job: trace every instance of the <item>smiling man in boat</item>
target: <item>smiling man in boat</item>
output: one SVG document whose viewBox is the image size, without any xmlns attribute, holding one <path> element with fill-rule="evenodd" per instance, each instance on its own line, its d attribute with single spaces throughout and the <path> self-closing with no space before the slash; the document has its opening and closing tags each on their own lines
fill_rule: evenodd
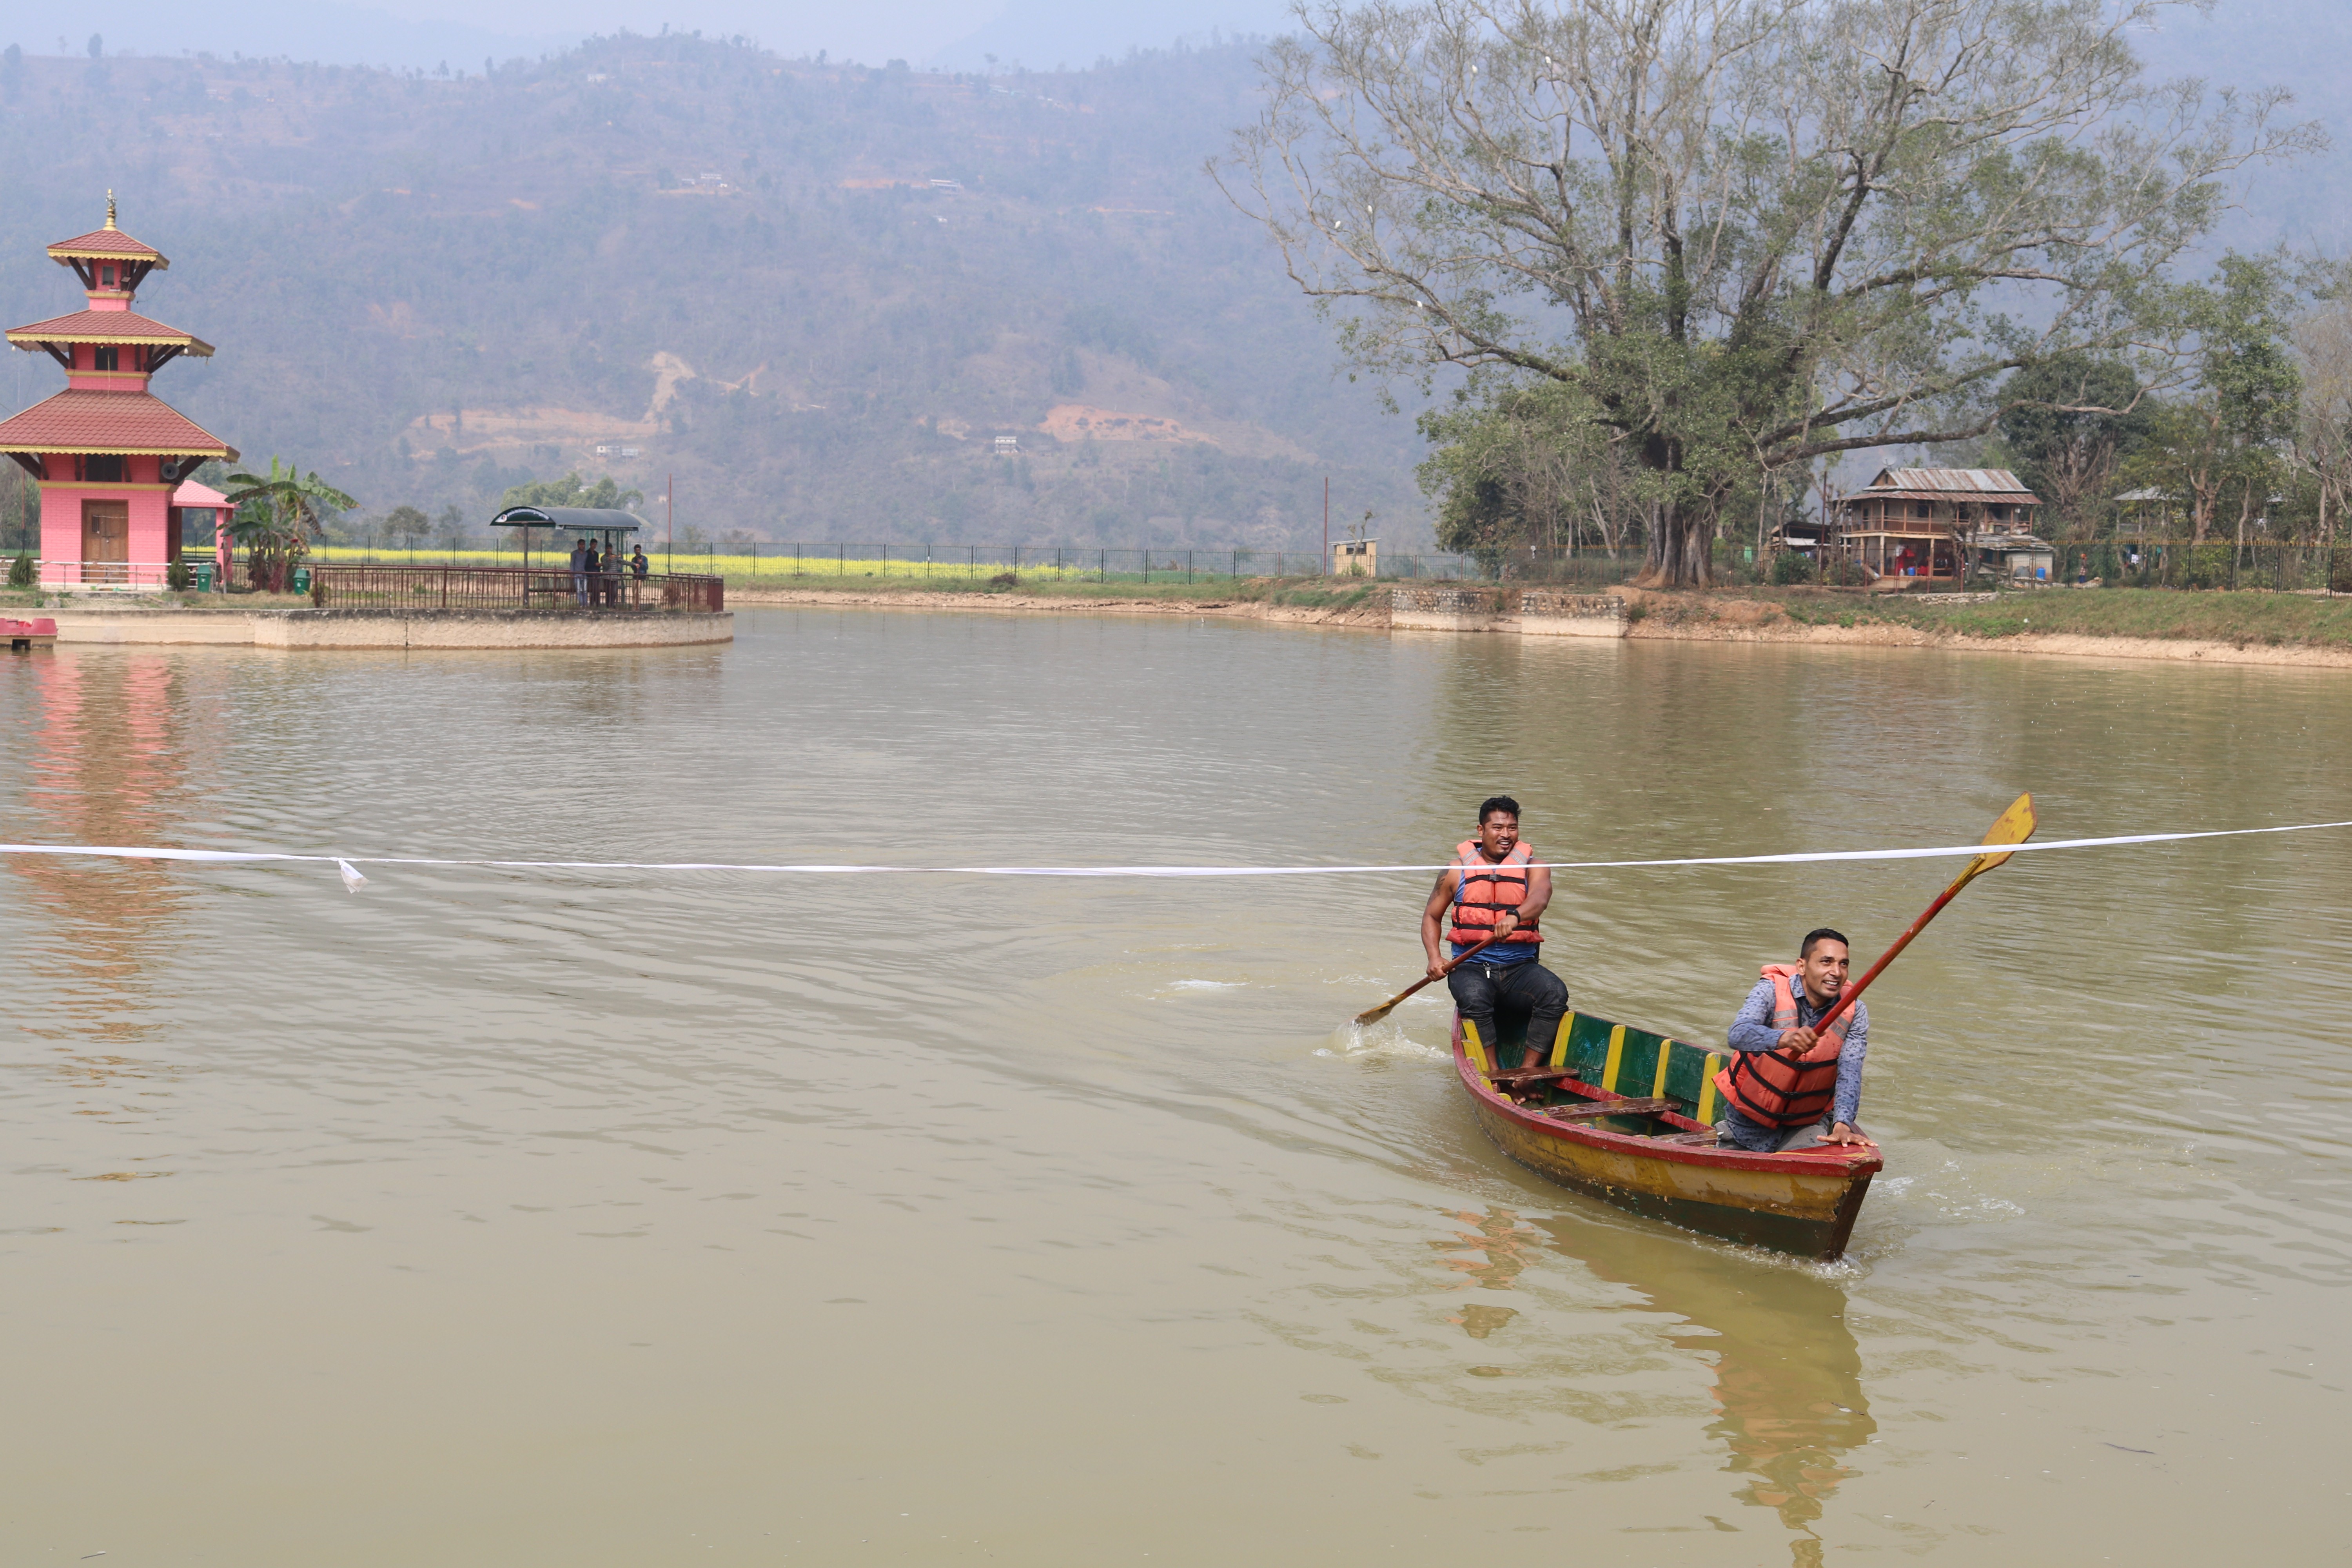
<svg viewBox="0 0 2352 1568">
<path fill-rule="evenodd" d="M 1421 931 L 1431 978 L 1445 977 L 1461 1016 L 1475 1026 L 1480 1039 L 1498 1049 L 1497 1014 L 1528 1020 L 1525 1066 L 1538 1066 L 1547 1061 L 1570 1000 L 1564 982 L 1537 962 L 1543 937 L 1537 923 L 1552 893 L 1550 870 L 1532 864 L 1534 851 L 1519 838 L 1519 806 L 1510 796 L 1495 796 L 1481 803 L 1476 837 L 1457 846 L 1455 860 L 1439 876 L 1424 910 Z M 1490 934 L 1494 941 L 1448 973 L 1440 952 L 1441 921 L 1450 912 L 1452 956 L 1458 960 Z"/>
<path fill-rule="evenodd" d="M 1756 1152 L 1780 1152 L 1823 1144 L 1859 1144 L 1870 1142 L 1856 1126 L 1868 1026 L 1866 1008 L 1859 1001 L 1822 1030 L 1818 1023 L 1845 989 L 1849 972 L 1849 943 L 1843 934 L 1827 927 L 1811 930 L 1801 942 L 1799 965 L 1769 964 L 1727 1031 L 1735 1060 L 1715 1080 L 1726 1108 L 1717 1128 L 1719 1143 Z"/>
</svg>

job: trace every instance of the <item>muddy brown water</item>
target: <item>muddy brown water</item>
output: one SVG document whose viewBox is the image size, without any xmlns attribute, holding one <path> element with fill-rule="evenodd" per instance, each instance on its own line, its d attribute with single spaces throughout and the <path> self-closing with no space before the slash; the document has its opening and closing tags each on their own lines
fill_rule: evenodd
<svg viewBox="0 0 2352 1568">
<path fill-rule="evenodd" d="M 1447 1015 L 1426 997 L 1362 1039 L 1334 1026 L 1415 973 L 1422 875 L 1243 882 L 871 879 L 376 868 L 355 897 L 327 869 L 7 858 L 0 900 L 6 1493 L 0 1560 L 122 1563 L 1407 1563 L 1495 1557 L 1732 1567 L 1853 1560 L 2043 1564 L 2336 1556 L 2351 1511 L 2339 1449 L 2352 1252 L 2352 833 L 2021 858 L 1969 892 L 1876 988 L 1864 1118 L 1888 1152 L 1845 1264 L 1792 1265 L 1616 1215 L 1517 1170 L 1477 1133 L 1441 1053 Z M 1215 623 L 803 609 L 746 612 L 732 647 L 604 654 L 383 656 L 73 648 L 0 662 L 0 838 L 451 856 L 961 864 L 1425 862 L 1444 858 L 1481 795 L 1515 792 L 1540 851 L 1591 858 L 1953 842 L 2032 788 L 2048 837 L 2351 817 L 2352 686 L 2340 673 L 2007 659 L 1942 653 L 1382 636 Z M 1581 1008 L 1706 1039 L 1807 925 L 1834 922 L 1875 952 L 1954 869 L 1902 863 L 1564 877 L 1548 949 Z"/>
</svg>

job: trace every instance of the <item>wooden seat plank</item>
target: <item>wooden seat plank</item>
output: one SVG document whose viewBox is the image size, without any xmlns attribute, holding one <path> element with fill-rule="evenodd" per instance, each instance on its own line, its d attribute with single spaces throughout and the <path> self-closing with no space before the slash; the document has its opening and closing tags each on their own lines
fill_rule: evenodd
<svg viewBox="0 0 2352 1568">
<path fill-rule="evenodd" d="M 1671 1100 L 1660 1098 L 1587 1101 L 1570 1105 L 1546 1107 L 1537 1113 L 1549 1119 L 1566 1121 L 1594 1119 L 1613 1116 L 1654 1116 L 1673 1109 L 1674 1103 Z"/>
</svg>

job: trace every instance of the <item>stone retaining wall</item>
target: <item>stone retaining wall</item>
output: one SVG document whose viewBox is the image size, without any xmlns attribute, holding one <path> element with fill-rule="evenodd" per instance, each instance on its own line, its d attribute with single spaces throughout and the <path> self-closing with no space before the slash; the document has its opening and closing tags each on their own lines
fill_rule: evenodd
<svg viewBox="0 0 2352 1568">
<path fill-rule="evenodd" d="M 1391 624 L 1392 628 L 1615 638 L 1626 636 L 1622 600 L 1608 595 L 1576 595 L 1541 589 L 1513 590 L 1454 587 L 1400 587 L 1392 589 Z"/>
<path fill-rule="evenodd" d="M 1392 628 L 1455 631 L 1489 631 L 1496 629 L 1502 612 L 1500 591 L 1461 587 L 1397 587 L 1391 591 L 1390 625 Z"/>
<path fill-rule="evenodd" d="M 1627 634 L 1623 600 L 1611 595 L 1574 595 L 1541 590 L 1527 590 L 1520 593 L 1516 629 L 1522 635 L 1621 638 Z"/>
<path fill-rule="evenodd" d="M 268 609 L 79 606 L 41 610 L 57 621 L 58 643 L 160 646 L 240 646 L 295 649 L 386 649 L 602 648 L 703 645 L 733 640 L 731 613 L 606 614 L 535 610 Z"/>
</svg>

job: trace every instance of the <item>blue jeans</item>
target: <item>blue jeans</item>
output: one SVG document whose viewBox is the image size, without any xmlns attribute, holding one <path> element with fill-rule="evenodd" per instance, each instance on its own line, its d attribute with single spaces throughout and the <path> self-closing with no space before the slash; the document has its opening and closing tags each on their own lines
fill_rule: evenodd
<svg viewBox="0 0 2352 1568">
<path fill-rule="evenodd" d="M 1719 1144 L 1732 1146 L 1747 1152 L 1768 1153 L 1787 1152 L 1815 1146 L 1832 1130 L 1833 1122 L 1827 1113 L 1817 1122 L 1793 1128 L 1780 1128 L 1758 1122 L 1742 1114 L 1736 1107 L 1727 1104 L 1716 1128 Z"/>
</svg>

